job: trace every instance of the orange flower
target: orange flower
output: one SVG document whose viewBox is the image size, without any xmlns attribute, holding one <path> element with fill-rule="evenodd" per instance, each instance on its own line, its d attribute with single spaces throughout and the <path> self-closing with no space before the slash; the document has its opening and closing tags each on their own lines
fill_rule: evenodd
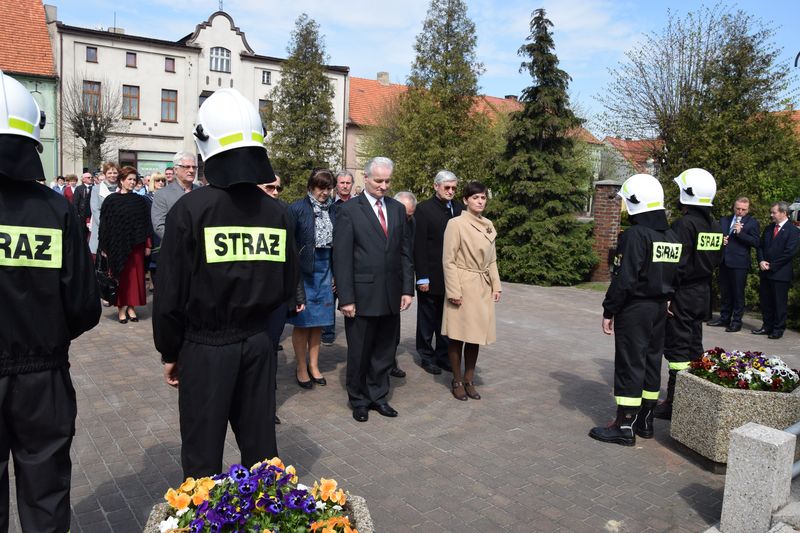
<svg viewBox="0 0 800 533">
<path fill-rule="evenodd" d="M 346 502 L 346 495 L 342 489 L 339 489 L 338 491 L 331 495 L 330 501 L 339 505 L 344 506 Z"/>
<path fill-rule="evenodd" d="M 336 480 L 332 479 L 320 478 L 320 492 L 322 500 L 330 500 L 331 496 L 336 490 L 338 485 Z"/>
<path fill-rule="evenodd" d="M 278 467 L 282 470 L 286 470 L 284 464 L 281 460 L 281 459 L 277 457 L 274 457 L 268 461 L 267 462 L 269 465 Z"/>
<path fill-rule="evenodd" d="M 190 501 L 190 497 L 188 494 L 181 492 L 177 492 L 173 489 L 169 489 L 165 495 L 166 501 L 174 508 L 180 510 L 185 508 L 189 505 Z"/>
<path fill-rule="evenodd" d="M 184 492 L 189 493 L 195 488 L 196 482 L 193 477 L 188 477 L 180 486 L 178 490 Z"/>
<path fill-rule="evenodd" d="M 197 485 L 198 489 L 204 489 L 209 492 L 216 484 L 214 480 L 209 477 L 205 477 L 197 480 Z"/>
<path fill-rule="evenodd" d="M 192 502 L 195 506 L 199 506 L 203 501 L 209 500 L 209 492 L 205 488 L 199 487 L 192 496 Z"/>
</svg>

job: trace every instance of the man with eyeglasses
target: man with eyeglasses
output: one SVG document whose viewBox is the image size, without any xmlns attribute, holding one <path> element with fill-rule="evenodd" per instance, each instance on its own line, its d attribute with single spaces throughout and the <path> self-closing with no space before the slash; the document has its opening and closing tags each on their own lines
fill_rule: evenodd
<svg viewBox="0 0 800 533">
<path fill-rule="evenodd" d="M 459 180 L 454 173 L 441 169 L 434 178 L 435 196 L 418 204 L 415 214 L 414 263 L 418 301 L 417 308 L 416 348 L 421 360 L 421 365 L 424 370 L 434 375 L 441 374 L 442 370 L 451 371 L 447 352 L 448 338 L 440 333 L 445 295 L 444 276 L 442 261 L 445 229 L 449 220 L 461 214 L 464 206 L 454 198 Z"/>
<path fill-rule="evenodd" d="M 175 154 L 173 159 L 175 172 L 175 179 L 165 187 L 157 191 L 154 195 L 151 210 L 151 217 L 154 230 L 159 238 L 163 238 L 165 227 L 165 222 L 167 214 L 173 205 L 185 194 L 200 187 L 194 183 L 197 167 L 196 157 L 193 153 L 182 151 Z"/>
</svg>

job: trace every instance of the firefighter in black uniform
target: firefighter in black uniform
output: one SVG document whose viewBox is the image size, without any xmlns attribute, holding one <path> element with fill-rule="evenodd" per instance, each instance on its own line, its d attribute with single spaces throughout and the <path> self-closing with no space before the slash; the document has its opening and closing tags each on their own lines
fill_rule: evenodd
<svg viewBox="0 0 800 533">
<path fill-rule="evenodd" d="M 90 255 L 76 215 L 64 197 L 35 181 L 45 177 L 37 149 L 41 150 L 39 139 L 45 120 L 31 94 L 19 82 L 0 72 L 0 494 L 0 531 L 9 531 L 8 459 L 10 454 L 14 460 L 19 518 L 23 531 L 64 533 L 70 528 L 71 443 L 74 433 L 77 403 L 69 372 L 68 351 L 71 341 L 97 324 L 101 313 L 100 300 Z"/>
<path fill-rule="evenodd" d="M 629 446 L 635 445 L 635 437 L 653 438 L 652 411 L 656 404 L 660 387 L 660 366 L 668 301 L 673 292 L 673 282 L 681 255 L 681 245 L 668 225 L 664 209 L 662 187 L 654 177 L 646 174 L 637 174 L 627 179 L 618 193 L 624 200 L 633 225 L 620 236 L 612 271 L 613 277 L 603 303 L 602 331 L 608 335 L 615 334 L 615 366 L 614 393 L 617 406 L 616 420 L 607 427 L 594 427 L 588 435 L 597 440 Z"/>
<path fill-rule="evenodd" d="M 276 200 L 260 191 L 257 184 L 276 180 L 263 143 L 263 128 L 257 109 L 233 88 L 215 91 L 201 106 L 194 135 L 205 164 L 205 175 L 210 185 L 182 196 L 167 215 L 159 262 L 159 282 L 155 290 L 153 323 L 156 349 L 161 353 L 166 383 L 179 388 L 179 412 L 182 443 L 181 459 L 185 476 L 199 477 L 221 472 L 225 433 L 230 420 L 241 453 L 242 463 L 247 466 L 277 455 L 274 420 L 275 410 L 275 354 L 267 330 L 267 318 L 278 305 L 294 302 L 298 278 L 297 259 L 286 211 Z"/>
<path fill-rule="evenodd" d="M 712 218 L 711 209 L 716 190 L 715 178 L 708 172 L 697 167 L 684 171 L 674 180 L 680 188 L 680 202 L 683 215 L 674 222 L 672 227 L 683 246 L 683 254 L 678 270 L 675 294 L 670 306 L 671 315 L 667 321 L 664 355 L 668 362 L 669 375 L 666 399 L 658 404 L 653 415 L 657 418 L 671 419 L 673 398 L 677 373 L 689 367 L 689 362 L 700 357 L 704 351 L 702 326 L 709 313 L 710 303 L 710 288 L 713 271 L 721 263 L 723 236 L 717 221 Z"/>
</svg>

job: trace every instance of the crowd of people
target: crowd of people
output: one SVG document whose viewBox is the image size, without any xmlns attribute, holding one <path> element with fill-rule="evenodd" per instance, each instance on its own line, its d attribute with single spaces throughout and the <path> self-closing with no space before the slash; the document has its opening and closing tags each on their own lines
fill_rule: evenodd
<svg viewBox="0 0 800 533">
<path fill-rule="evenodd" d="M 407 376 L 397 363 L 401 314 L 418 298 L 415 343 L 422 369 L 431 374 L 452 373 L 449 390 L 456 401 L 480 400 L 475 377 L 480 346 L 495 342 L 495 306 L 503 293 L 497 266 L 495 226 L 483 215 L 489 198 L 486 185 L 475 181 L 460 186 L 457 175 L 444 169 L 433 176 L 433 196 L 420 202 L 407 190 L 390 197 L 394 163 L 386 157 L 371 158 L 365 166 L 363 191 L 356 188 L 351 172 L 315 169 L 306 182 L 306 195 L 289 206 L 279 198 L 284 186 L 268 160 L 259 110 L 234 89 L 220 89 L 202 103 L 193 133 L 209 186 L 199 185 L 197 158 L 193 152 L 178 152 L 164 173 L 141 177 L 134 167 L 105 162 L 100 173 L 58 178 L 52 188 L 38 185 L 45 177 L 37 151 L 45 116 L 24 86 L 0 72 L 0 203 L 0 216 L 5 242 L 0 270 L 3 327 L 0 347 L 1 461 L 7 470 L 7 454 L 14 456 L 20 521 L 25 531 L 63 531 L 69 528 L 70 452 L 77 406 L 69 372 L 69 342 L 97 324 L 102 310 L 95 275 L 98 268 L 119 282 L 115 300 L 120 324 L 139 321 L 135 308 L 146 304 L 148 271 L 153 288 L 153 335 L 167 385 L 178 387 L 182 467 L 187 478 L 219 474 L 228 423 L 233 428 L 244 465 L 278 455 L 275 430 L 277 353 L 285 323 L 291 323 L 296 382 L 303 390 L 328 384 L 320 369 L 320 346 L 334 342 L 337 309 L 343 315 L 347 349 L 345 389 L 354 420 L 366 423 L 371 410 L 390 418 L 399 414 L 388 402 L 390 378 Z M 633 224 L 620 238 L 611 282 L 603 304 L 603 332 L 615 335 L 615 422 L 589 431 L 592 439 L 626 445 L 653 436 L 652 417 L 670 418 L 675 374 L 702 353 L 702 322 L 709 305 L 711 275 L 721 263 L 722 315 L 712 325 L 741 330 L 743 277 L 755 246 L 760 268 L 763 325 L 752 333 L 777 338 L 783 334 L 792 258 L 800 242 L 800 231 L 787 221 L 788 207 L 783 201 L 771 205 L 772 222 L 758 240 L 758 224 L 748 216 L 749 200 L 738 198 L 732 215 L 717 223 L 710 214 L 717 185 L 712 175 L 701 169 L 689 169 L 677 178 L 683 215 L 670 227 L 667 222 L 661 185 L 652 175 L 634 175 L 624 183 L 620 192 Z M 662 354 L 670 361 L 667 398 L 659 404 Z M 0 502 L 0 530 L 8 526 L 8 500 Z"/>
</svg>

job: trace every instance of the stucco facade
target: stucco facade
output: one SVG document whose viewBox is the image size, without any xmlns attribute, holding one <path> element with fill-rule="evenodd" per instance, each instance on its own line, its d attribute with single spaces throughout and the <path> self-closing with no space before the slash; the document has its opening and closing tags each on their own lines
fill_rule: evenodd
<svg viewBox="0 0 800 533">
<path fill-rule="evenodd" d="M 102 31 L 65 25 L 57 20 L 49 7 L 48 25 L 53 45 L 57 72 L 62 81 L 60 91 L 70 86 L 70 80 L 99 82 L 121 92 L 125 85 L 130 96 L 131 86 L 138 89 L 137 117 L 124 120 L 109 142 L 120 162 L 135 164 L 142 175 L 166 168 L 175 152 L 182 150 L 196 152 L 192 134 L 200 103 L 216 90 L 225 87 L 234 87 L 257 106 L 269 105 L 273 88 L 280 82 L 283 59 L 258 55 L 250 48 L 245 36 L 227 13 L 217 12 L 195 27 L 193 33 L 177 42 L 123 34 L 120 30 Z M 325 72 L 337 89 L 333 103 L 344 146 L 348 76 L 348 67 L 329 66 Z M 73 136 L 63 121 L 59 133 L 61 140 L 62 173 L 79 172 L 85 166 L 80 154 L 81 141 Z M 129 96 L 127 110 L 129 116 L 133 114 Z"/>
</svg>

